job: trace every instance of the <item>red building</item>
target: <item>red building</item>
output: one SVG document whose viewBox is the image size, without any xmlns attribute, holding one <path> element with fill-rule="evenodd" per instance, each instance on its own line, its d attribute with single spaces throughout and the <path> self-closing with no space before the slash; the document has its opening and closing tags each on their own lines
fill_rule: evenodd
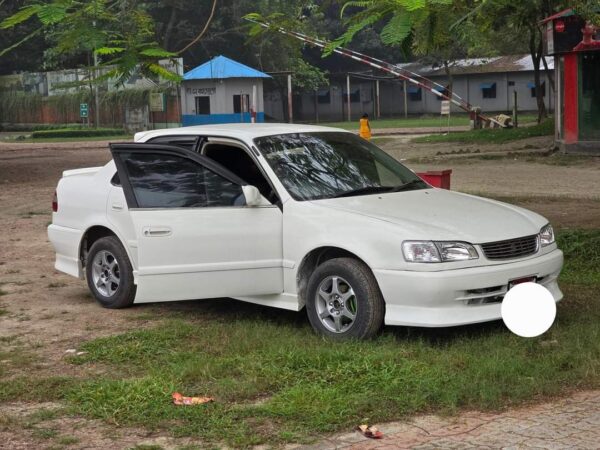
<svg viewBox="0 0 600 450">
<path fill-rule="evenodd" d="M 571 8 L 546 18 L 543 23 L 545 27 L 545 53 L 555 57 L 556 109 L 555 115 L 557 144 L 566 152 L 595 154 L 600 156 L 600 28 L 578 16 Z"/>
</svg>

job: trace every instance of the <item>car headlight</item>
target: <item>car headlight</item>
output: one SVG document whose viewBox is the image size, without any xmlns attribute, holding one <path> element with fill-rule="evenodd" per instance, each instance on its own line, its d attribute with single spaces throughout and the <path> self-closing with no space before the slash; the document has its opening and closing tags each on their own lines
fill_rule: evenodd
<svg viewBox="0 0 600 450">
<path fill-rule="evenodd" d="M 548 224 L 541 228 L 539 235 L 540 237 L 541 246 L 543 247 L 551 244 L 555 242 L 555 237 L 553 229 L 551 225 L 549 224 Z"/>
<path fill-rule="evenodd" d="M 433 241 L 405 241 L 402 245 L 402 249 L 405 260 L 409 262 L 418 262 L 425 263 L 444 262 L 470 260 L 478 258 L 478 254 L 473 245 L 463 242 Z"/>
</svg>

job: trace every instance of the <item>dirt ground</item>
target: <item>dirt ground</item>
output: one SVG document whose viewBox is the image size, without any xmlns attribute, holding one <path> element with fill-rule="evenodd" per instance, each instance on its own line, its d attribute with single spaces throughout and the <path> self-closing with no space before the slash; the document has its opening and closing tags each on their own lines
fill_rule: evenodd
<svg viewBox="0 0 600 450">
<path fill-rule="evenodd" d="M 17 345 L 20 350 L 35 354 L 35 362 L 21 367 L 13 367 L 11 360 L 0 360 L 0 367 L 8 377 L 34 371 L 40 375 L 77 375 L 83 368 L 65 362 L 66 349 L 75 349 L 84 341 L 144 326 L 144 321 L 133 319 L 151 311 L 193 308 L 194 302 L 163 305 L 147 305 L 127 310 L 109 310 L 101 308 L 93 302 L 84 282 L 56 272 L 53 267 L 54 254 L 46 235 L 46 228 L 51 219 L 51 203 L 55 185 L 63 170 L 104 164 L 111 158 L 106 143 L 97 141 L 88 143 L 16 144 L 0 143 L 0 226 L 4 232 L 0 236 L 0 308 L 7 312 L 0 316 L 0 350 L 9 351 Z M 537 138 L 499 146 L 472 146 L 441 144 L 409 144 L 404 136 L 387 140 L 382 145 L 392 154 L 417 171 L 445 168 L 453 168 L 453 189 L 502 197 L 513 197 L 515 202 L 546 215 L 557 227 L 600 227 L 600 158 L 576 159 L 572 163 L 550 164 L 517 156 L 496 160 L 476 159 L 483 154 L 544 151 L 552 144 L 547 138 Z M 64 448 L 127 448 L 143 443 L 160 445 L 167 449 L 187 444 L 187 440 L 178 440 L 144 431 L 119 428 L 95 421 L 70 417 L 49 421 L 50 425 L 61 433 L 80 439 Z M 61 405 L 27 403 L 17 400 L 0 406 L 0 449 L 43 448 L 51 445 L 31 429 L 7 426 L 42 408 L 55 408 Z M 471 152 L 476 158 L 465 158 L 465 149 Z"/>
</svg>

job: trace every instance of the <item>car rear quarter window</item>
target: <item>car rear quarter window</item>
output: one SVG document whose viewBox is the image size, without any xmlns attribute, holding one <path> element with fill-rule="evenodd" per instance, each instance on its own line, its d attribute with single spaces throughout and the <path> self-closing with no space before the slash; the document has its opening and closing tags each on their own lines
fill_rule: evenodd
<svg viewBox="0 0 600 450">
<path fill-rule="evenodd" d="M 130 183 L 139 208 L 187 208 L 230 206 L 244 205 L 244 197 L 240 186 L 227 180 L 196 162 L 180 156 L 155 153 L 138 152 L 122 153 L 122 160 L 126 168 Z"/>
</svg>

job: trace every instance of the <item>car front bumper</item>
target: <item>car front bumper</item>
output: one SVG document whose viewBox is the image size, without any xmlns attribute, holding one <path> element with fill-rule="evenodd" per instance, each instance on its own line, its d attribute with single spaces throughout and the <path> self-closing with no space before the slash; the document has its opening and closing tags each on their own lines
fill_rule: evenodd
<svg viewBox="0 0 600 450">
<path fill-rule="evenodd" d="M 563 263 L 563 253 L 557 249 L 545 255 L 515 262 L 493 265 L 433 272 L 386 270 L 373 270 L 386 303 L 385 324 L 427 327 L 447 327 L 496 320 L 501 318 L 501 300 L 506 292 L 510 281 L 524 277 L 535 276 L 538 282 L 551 292 L 556 302 L 560 301 L 563 296 L 557 282 Z"/>
</svg>

